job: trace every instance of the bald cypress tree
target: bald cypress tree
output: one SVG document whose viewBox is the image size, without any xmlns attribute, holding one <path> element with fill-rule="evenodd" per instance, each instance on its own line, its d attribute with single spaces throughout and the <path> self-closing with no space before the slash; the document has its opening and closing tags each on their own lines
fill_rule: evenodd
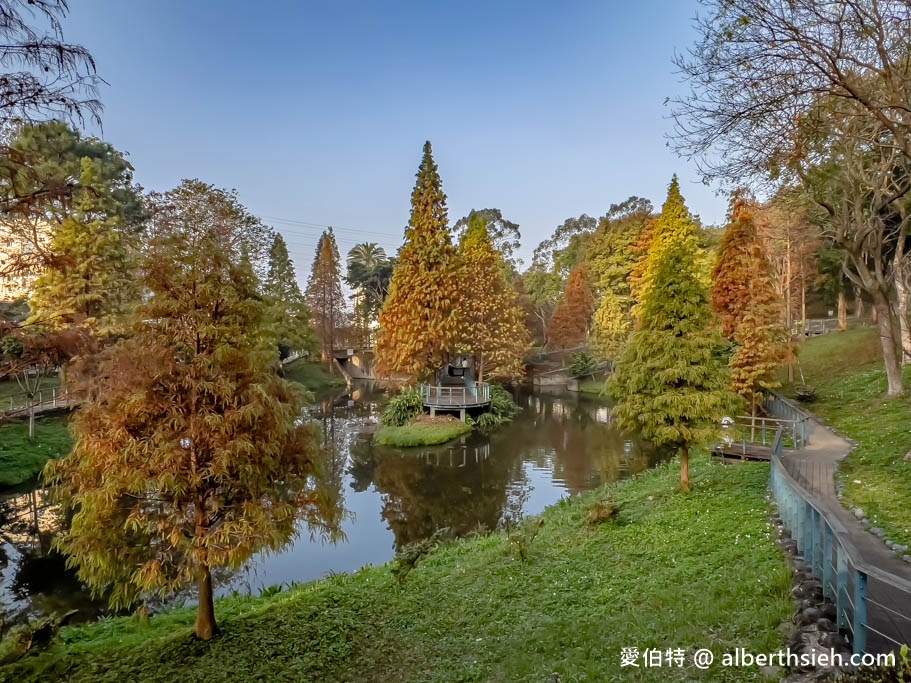
<svg viewBox="0 0 911 683">
<path fill-rule="evenodd" d="M 619 427 L 639 433 L 656 444 L 677 449 L 681 462 L 681 487 L 689 491 L 689 457 L 692 446 L 707 445 L 717 434 L 722 418 L 735 400 L 728 387 L 728 369 L 718 353 L 724 341 L 716 331 L 707 290 L 700 280 L 697 262 L 696 223 L 686 207 L 675 176 L 670 187 L 667 200 L 655 224 L 650 248 L 644 266 L 643 295 L 636 312 L 640 325 L 617 360 L 609 385 L 610 394 L 618 401 L 612 414 Z"/>
<path fill-rule="evenodd" d="M 51 463 L 48 473 L 60 502 L 73 513 L 72 522 L 55 542 L 78 570 L 79 578 L 96 591 L 107 593 L 113 608 L 123 608 L 149 595 L 168 596 L 194 582 L 199 587 L 195 636 L 207 640 L 216 633 L 212 571 L 219 567 L 237 568 L 259 550 L 277 549 L 296 534 L 298 521 L 305 520 L 322 530 L 334 530 L 338 517 L 335 494 L 322 487 L 320 452 L 311 428 L 299 424 L 303 397 L 299 388 L 277 377 L 277 350 L 260 334 L 266 311 L 249 261 L 236 259 L 221 235 L 209 229 L 207 216 L 184 215 L 186 220 L 154 238 L 148 248 L 142 283 L 149 297 L 140 305 L 132 335 L 91 360 L 92 373 L 79 373 L 84 400 L 71 425 L 77 443 L 67 458 Z"/>
<path fill-rule="evenodd" d="M 377 370 L 381 373 L 401 373 L 420 378 L 427 377 L 449 360 L 455 350 L 459 329 L 457 308 L 460 295 L 457 252 L 451 241 L 445 196 L 436 162 L 433 158 L 429 140 L 424 146 L 422 159 L 413 191 L 411 216 L 405 235 L 405 242 L 399 253 L 389 292 L 379 317 L 380 328 L 376 344 Z"/>
<path fill-rule="evenodd" d="M 549 345 L 555 349 L 567 349 L 579 346 L 585 343 L 591 326 L 592 316 L 595 309 L 594 297 L 588 282 L 588 266 L 582 263 L 571 272 L 562 298 L 555 311 L 550 324 L 550 336 Z"/>
<path fill-rule="evenodd" d="M 322 349 L 322 360 L 331 364 L 333 351 L 336 344 L 339 329 L 347 322 L 345 302 L 341 287 L 341 269 L 339 252 L 332 228 L 322 234 L 318 243 L 311 273 L 306 290 L 306 301 L 313 319 L 314 326 Z"/>
<path fill-rule="evenodd" d="M 525 325 L 525 313 L 519 304 L 518 292 L 507 279 L 507 269 L 503 256 L 495 249 L 487 227 L 487 219 L 479 213 L 473 213 L 459 246 L 461 269 L 461 300 L 459 320 L 461 328 L 458 346 L 459 353 L 473 358 L 478 381 L 493 378 L 509 380 L 521 378 L 524 373 L 524 357 L 531 344 L 530 336 Z"/>
<path fill-rule="evenodd" d="M 761 245 L 757 223 L 758 205 L 746 195 L 739 193 L 733 198 L 718 263 L 713 271 L 712 304 L 723 324 L 722 333 L 738 345 L 730 361 L 732 389 L 749 402 L 751 412 L 754 416 L 765 394 L 778 386 L 773 373 L 784 361 L 788 352 L 787 331 L 782 323 L 784 308 L 775 291 L 771 265 Z"/>
</svg>

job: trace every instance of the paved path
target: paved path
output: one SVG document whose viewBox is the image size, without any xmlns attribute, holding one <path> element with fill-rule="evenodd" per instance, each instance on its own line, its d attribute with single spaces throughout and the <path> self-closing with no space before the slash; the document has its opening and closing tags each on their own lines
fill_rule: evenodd
<svg viewBox="0 0 911 683">
<path fill-rule="evenodd" d="M 855 516 L 841 505 L 835 489 L 835 474 L 838 464 L 852 450 L 852 444 L 813 418 L 810 442 L 804 449 L 786 452 L 782 459 L 787 470 L 796 481 L 815 497 L 826 514 L 837 518 L 845 528 L 863 563 L 895 576 L 911 585 L 911 565 L 904 561 L 879 538 L 867 530 Z M 899 589 L 872 576 L 868 577 L 869 619 L 868 651 L 888 651 L 892 647 L 872 630 L 902 634 L 904 642 L 911 642 L 911 593 Z"/>
</svg>

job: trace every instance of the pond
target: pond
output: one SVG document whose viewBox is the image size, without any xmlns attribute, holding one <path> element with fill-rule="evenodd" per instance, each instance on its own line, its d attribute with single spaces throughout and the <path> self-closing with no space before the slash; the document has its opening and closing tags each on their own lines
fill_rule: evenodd
<svg viewBox="0 0 911 683">
<path fill-rule="evenodd" d="M 350 572 L 368 564 L 381 564 L 393 558 L 398 548 L 431 535 L 436 529 L 447 527 L 459 535 L 496 528 L 506 520 L 539 513 L 562 498 L 644 470 L 664 458 L 646 444 L 622 435 L 610 425 L 610 411 L 604 404 L 581 395 L 518 394 L 517 399 L 523 409 L 513 422 L 488 436 L 476 433 L 442 446 L 408 449 L 374 447 L 372 440 L 384 394 L 367 384 L 320 397 L 318 403 L 309 409 L 309 418 L 320 423 L 331 458 L 328 474 L 344 503 L 343 539 L 333 544 L 311 536 L 306 528 L 280 552 L 253 557 L 241 571 L 217 573 L 217 593 L 256 592 L 267 586 L 312 580 L 333 572 Z M 0 618 L 8 623 L 55 612 L 77 610 L 76 620 L 92 619 L 105 611 L 102 602 L 92 601 L 50 546 L 61 520 L 41 489 L 33 487 L 0 493 Z"/>
</svg>

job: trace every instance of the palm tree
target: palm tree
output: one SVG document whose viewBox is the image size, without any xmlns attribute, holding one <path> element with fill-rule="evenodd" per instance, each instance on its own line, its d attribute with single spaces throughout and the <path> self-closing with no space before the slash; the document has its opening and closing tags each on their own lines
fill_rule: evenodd
<svg viewBox="0 0 911 683">
<path fill-rule="evenodd" d="M 369 336 L 370 323 L 376 319 L 387 294 L 394 265 L 393 260 L 388 258 L 383 248 L 374 243 L 366 242 L 355 245 L 349 252 L 347 258 L 347 272 L 346 281 L 355 291 L 356 304 L 354 309 L 365 336 Z"/>
</svg>

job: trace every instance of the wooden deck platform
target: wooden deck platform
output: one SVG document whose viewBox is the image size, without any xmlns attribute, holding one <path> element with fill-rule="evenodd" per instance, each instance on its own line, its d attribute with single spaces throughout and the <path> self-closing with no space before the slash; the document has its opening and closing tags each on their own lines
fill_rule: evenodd
<svg viewBox="0 0 911 683">
<path fill-rule="evenodd" d="M 425 385 L 421 387 L 424 407 L 429 409 L 431 416 L 435 416 L 438 410 L 447 411 L 458 411 L 461 420 L 465 421 L 466 409 L 484 407 L 490 404 L 490 385 L 484 381 L 468 386 L 439 386 Z"/>
<path fill-rule="evenodd" d="M 768 446 L 749 444 L 745 444 L 741 442 L 729 445 L 721 444 L 714 446 L 712 456 L 727 460 L 752 461 L 763 461 L 767 462 L 771 461 L 772 453 L 772 448 Z"/>
</svg>

